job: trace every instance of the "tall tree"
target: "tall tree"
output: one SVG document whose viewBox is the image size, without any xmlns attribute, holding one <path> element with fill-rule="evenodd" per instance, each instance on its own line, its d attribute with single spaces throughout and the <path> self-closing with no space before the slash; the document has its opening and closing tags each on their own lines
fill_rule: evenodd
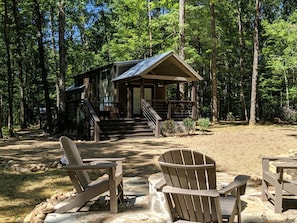
<svg viewBox="0 0 297 223">
<path fill-rule="evenodd" d="M 3 126 L 3 119 L 2 121 L 3 113 L 3 105 L 2 98 L 2 94 L 0 94 L 0 138 L 3 138 L 2 128 Z"/>
<path fill-rule="evenodd" d="M 239 74 L 240 78 L 239 82 L 240 92 L 241 112 L 241 117 L 246 121 L 248 121 L 248 117 L 246 105 L 244 92 L 243 87 L 244 77 L 243 79 L 244 71 L 244 63 L 243 65 L 244 59 L 243 53 L 244 47 L 244 40 L 242 24 L 242 1 L 240 0 L 238 0 L 238 24 L 239 42 Z"/>
<path fill-rule="evenodd" d="M 148 0 L 148 13 L 149 25 L 148 23 L 149 29 L 149 56 L 152 57 L 153 55 L 153 45 L 152 40 L 153 42 L 152 35 L 152 17 L 151 12 L 152 14 L 151 9 L 151 2 L 152 1 Z"/>
<path fill-rule="evenodd" d="M 53 124 L 51 106 L 51 101 L 49 95 L 49 91 L 47 79 L 48 73 L 47 75 L 47 70 L 45 62 L 45 52 L 43 42 L 42 21 L 42 15 L 40 11 L 40 6 L 38 0 L 34 0 L 34 5 L 36 20 L 37 36 L 38 42 L 39 62 L 39 67 L 41 71 L 41 76 L 44 93 L 44 97 L 46 112 L 46 117 L 47 121 L 46 125 L 47 129 L 50 133 L 53 131 Z"/>
<path fill-rule="evenodd" d="M 20 24 L 18 8 L 18 4 L 16 0 L 12 0 L 13 6 L 13 14 L 15 22 L 16 43 L 17 51 L 17 61 L 19 84 L 19 92 L 20 98 L 19 96 L 20 104 L 20 116 L 19 114 L 20 120 L 20 124 L 21 128 L 25 128 L 27 127 L 26 118 L 25 120 L 26 116 L 25 110 L 26 112 L 25 92 L 23 69 L 23 57 L 22 52 L 23 50 L 21 38 L 21 34 L 20 32 L 21 28 Z"/>
<path fill-rule="evenodd" d="M 259 27 L 260 9 L 260 0 L 256 0 L 255 3 L 255 12 L 254 31 L 254 44 L 253 65 L 252 78 L 251 95 L 250 114 L 249 125 L 252 126 L 256 124 L 256 103 L 257 87 L 258 67 L 259 44 L 259 30 L 258 25 Z"/>
<path fill-rule="evenodd" d="M 3 31 L 5 47 L 6 47 L 6 62 L 8 81 L 7 81 L 8 101 L 8 122 L 9 136 L 13 136 L 14 135 L 13 130 L 13 84 L 13 77 L 11 59 L 10 39 L 9 36 L 10 36 L 9 23 L 8 8 L 8 4 L 7 0 L 3 0 L 4 6 L 4 16 L 3 25 L 4 29 Z"/>
<path fill-rule="evenodd" d="M 57 94 L 56 99 L 56 108 L 59 109 L 60 100 L 59 87 L 59 64 L 57 48 L 56 41 L 56 36 L 55 38 L 56 32 L 55 17 L 56 5 L 52 4 L 50 7 L 50 19 L 51 37 L 51 42 L 52 46 L 51 51 L 53 59 L 53 66 L 54 72 L 56 75 L 56 90 Z"/>
<path fill-rule="evenodd" d="M 185 60 L 185 54 L 184 50 L 185 46 L 185 0 L 179 0 L 179 55 L 181 58 L 181 59 Z M 179 90 L 183 100 L 184 98 L 185 100 L 185 85 L 184 83 L 180 83 L 179 86 Z"/>
<path fill-rule="evenodd" d="M 185 45 L 185 0 L 179 0 L 179 55 L 184 61 L 185 57 L 185 53 L 184 51 Z"/>
<path fill-rule="evenodd" d="M 63 123 L 64 117 L 66 110 L 66 94 L 65 87 L 66 67 L 66 63 L 65 58 L 66 60 L 65 39 L 65 15 L 64 0 L 59 0 L 58 6 L 59 8 L 59 62 L 60 60 L 59 66 L 60 70 L 58 78 L 58 85 L 59 105 L 58 112 L 59 116 L 58 121 L 59 119 L 59 129 L 63 129 Z"/>
<path fill-rule="evenodd" d="M 210 26 L 211 32 L 211 39 L 212 37 L 211 44 L 211 69 L 212 89 L 212 121 L 217 122 L 218 120 L 218 103 L 217 84 L 217 69 L 216 65 L 217 55 L 217 46 L 216 27 L 215 7 L 213 0 L 210 0 L 210 10 L 211 28 Z"/>
</svg>

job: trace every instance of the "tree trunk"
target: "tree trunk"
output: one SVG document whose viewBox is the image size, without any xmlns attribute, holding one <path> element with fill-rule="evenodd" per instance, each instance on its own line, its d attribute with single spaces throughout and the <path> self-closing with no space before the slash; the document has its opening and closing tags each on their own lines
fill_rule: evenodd
<svg viewBox="0 0 297 223">
<path fill-rule="evenodd" d="M 4 5 L 4 11 L 5 9 L 3 24 L 4 30 L 3 28 L 4 41 L 6 49 L 6 53 L 7 75 L 8 77 L 7 81 L 8 97 L 8 125 L 9 135 L 11 138 L 14 134 L 13 131 L 13 75 L 12 73 L 10 53 L 11 53 L 10 48 L 9 34 L 8 23 L 8 4 L 7 0 L 5 0 L 3 1 Z"/>
<path fill-rule="evenodd" d="M 50 133 L 53 131 L 53 124 L 52 119 L 51 104 L 49 94 L 48 84 L 47 79 L 47 70 L 45 64 L 45 56 L 43 43 L 42 22 L 42 16 L 40 12 L 40 7 L 38 1 L 39 0 L 34 0 L 34 4 L 35 10 L 37 34 L 38 42 L 39 62 L 39 66 L 41 70 L 41 74 L 43 87 L 44 93 L 44 97 L 46 109 L 46 115 L 47 121 L 46 125 L 47 129 Z"/>
<path fill-rule="evenodd" d="M 243 87 L 243 82 L 244 78 L 243 77 L 244 73 L 243 60 L 243 55 L 244 43 L 243 39 L 242 22 L 241 12 L 242 12 L 241 4 L 242 4 L 241 0 L 239 0 L 238 3 L 238 23 L 239 41 L 239 45 L 240 43 L 239 50 L 239 67 L 240 65 L 239 71 L 240 81 L 239 79 L 240 93 L 241 112 L 241 118 L 248 122 L 248 117 L 245 99 Z"/>
<path fill-rule="evenodd" d="M 253 65 L 252 77 L 251 96 L 250 115 L 249 124 L 250 126 L 254 126 L 256 123 L 256 102 L 257 86 L 258 66 L 259 45 L 259 38 L 258 27 L 260 12 L 259 10 L 260 6 L 259 0 L 256 0 L 255 7 L 255 14 L 254 31 L 254 46 Z"/>
<path fill-rule="evenodd" d="M 58 5 L 59 9 L 59 59 L 60 63 L 59 65 L 60 71 L 58 79 L 59 97 L 59 106 L 58 110 L 59 118 L 58 116 L 59 124 L 59 129 L 63 129 L 64 123 L 65 114 L 66 110 L 66 89 L 65 85 L 66 67 L 66 59 L 65 41 L 64 37 L 65 33 L 65 17 L 64 4 L 64 0 L 60 0 Z"/>
<path fill-rule="evenodd" d="M 56 78 L 56 94 L 57 92 L 56 101 L 56 108 L 59 109 L 59 73 L 59 64 L 57 52 L 56 47 L 55 30 L 55 15 L 55 6 L 51 6 L 50 11 L 50 19 L 51 33 L 52 51 L 54 62 L 54 70 Z"/>
<path fill-rule="evenodd" d="M 216 56 L 217 58 L 216 45 L 217 40 L 216 35 L 216 28 L 215 8 L 214 4 L 211 0 L 210 3 L 211 26 L 212 49 L 211 64 L 211 69 L 212 89 L 212 120 L 213 122 L 217 122 L 218 120 L 218 107 L 217 88 L 217 79 Z"/>
<path fill-rule="evenodd" d="M 2 117 L 3 119 L 3 112 L 1 111 L 3 111 L 2 107 L 3 105 L 2 98 L 2 94 L 0 94 L 0 138 L 3 138 L 2 127 L 4 126 L 2 126 L 3 124 L 2 119 L 3 121 Z"/>
<path fill-rule="evenodd" d="M 149 30 L 149 56 L 152 57 L 153 55 L 153 51 L 152 36 L 152 26 L 151 11 L 151 0 L 148 0 L 148 13 L 149 19 L 148 23 L 150 24 L 148 24 Z"/>
<path fill-rule="evenodd" d="M 185 12 L 185 0 L 179 0 L 179 55 L 184 61 L 185 57 L 184 49 L 185 45 Z"/>
<path fill-rule="evenodd" d="M 185 0 L 179 0 L 179 55 L 183 61 L 185 58 L 185 54 L 184 50 L 185 46 L 185 27 Z M 184 99 L 185 97 L 185 85 L 184 83 L 180 83 L 179 87 L 179 91 L 181 95 L 181 99 Z"/>
<path fill-rule="evenodd" d="M 19 15 L 17 1 L 15 0 L 13 0 L 13 12 L 15 23 L 16 36 L 17 56 L 18 75 L 19 77 L 19 85 L 20 99 L 19 97 L 20 103 L 20 125 L 22 129 L 26 128 L 27 127 L 26 120 L 25 108 L 26 108 L 25 96 L 24 83 L 23 74 L 23 70 L 22 59 L 23 61 L 22 53 L 22 49 L 21 38 L 20 29 L 21 29 L 19 21 Z"/>
<path fill-rule="evenodd" d="M 285 82 L 286 96 L 286 107 L 289 108 L 290 107 L 289 92 L 289 85 L 287 76 L 285 67 L 284 69 L 284 78 Z"/>
</svg>

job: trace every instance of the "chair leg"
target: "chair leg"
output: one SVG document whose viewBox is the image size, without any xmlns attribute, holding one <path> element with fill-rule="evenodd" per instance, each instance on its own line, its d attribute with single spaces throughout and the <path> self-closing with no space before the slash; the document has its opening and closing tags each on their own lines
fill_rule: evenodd
<svg viewBox="0 0 297 223">
<path fill-rule="evenodd" d="M 115 172 L 114 168 L 111 168 L 109 171 L 109 183 L 110 199 L 110 212 L 113 214 L 118 213 L 118 208 L 117 197 L 116 190 L 117 192 L 116 182 L 114 178 L 114 174 Z"/>
<path fill-rule="evenodd" d="M 281 183 L 277 183 L 275 190 L 275 213 L 282 213 L 282 208 L 283 210 L 282 205 L 283 201 L 282 192 L 282 185 Z"/>
<path fill-rule="evenodd" d="M 266 181 L 262 179 L 262 199 L 263 201 L 267 201 L 268 200 L 267 193 L 266 193 L 268 190 L 268 182 L 266 182 Z"/>
<path fill-rule="evenodd" d="M 237 215 L 238 223 L 241 223 L 241 203 L 240 194 L 239 197 L 237 201 L 237 207 L 238 211 Z"/>
</svg>

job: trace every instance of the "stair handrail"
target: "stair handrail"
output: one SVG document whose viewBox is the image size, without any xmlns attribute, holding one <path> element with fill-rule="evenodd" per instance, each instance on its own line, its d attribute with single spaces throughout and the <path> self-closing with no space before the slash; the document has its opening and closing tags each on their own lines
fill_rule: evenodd
<svg viewBox="0 0 297 223">
<path fill-rule="evenodd" d="M 161 126 L 160 128 L 160 123 L 162 119 L 158 114 L 152 107 L 145 99 L 141 99 L 141 103 L 142 113 L 147 120 L 153 124 L 153 127 L 155 131 L 155 135 L 156 137 L 160 137 L 160 132 Z"/>
<path fill-rule="evenodd" d="M 93 124 L 94 126 L 94 141 L 97 142 L 100 140 L 100 129 L 99 124 L 100 120 L 97 114 L 89 100 L 86 98 L 84 98 L 83 101 L 84 105 L 85 104 L 89 114 L 90 114 L 89 119 L 90 117 L 90 124 Z"/>
</svg>

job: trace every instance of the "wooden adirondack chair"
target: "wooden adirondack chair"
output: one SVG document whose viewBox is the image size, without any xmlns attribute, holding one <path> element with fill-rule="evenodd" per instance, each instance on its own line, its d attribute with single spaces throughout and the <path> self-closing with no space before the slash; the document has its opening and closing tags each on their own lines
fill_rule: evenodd
<svg viewBox="0 0 297 223">
<path fill-rule="evenodd" d="M 216 170 L 215 161 L 207 156 L 195 151 L 187 149 L 174 149 L 166 152 L 160 156 L 158 161 L 163 173 L 164 179 L 163 184 L 159 184 L 166 196 L 171 213 L 172 220 L 179 223 L 186 222 L 199 222 L 204 223 L 218 222 L 220 223 L 224 221 L 233 222 L 236 215 L 238 216 L 238 222 L 241 222 L 241 204 L 240 195 L 244 194 L 247 182 L 250 177 L 245 175 L 240 175 L 235 178 L 234 181 L 220 191 L 216 189 L 217 185 L 216 178 Z"/>
<path fill-rule="evenodd" d="M 68 164 L 62 167 L 65 171 L 66 170 L 76 190 L 77 194 L 68 200 L 57 205 L 55 212 L 58 213 L 63 213 L 68 211 L 74 208 L 80 208 L 87 202 L 103 193 L 109 191 L 110 199 L 110 213 L 118 213 L 118 199 L 123 199 L 123 183 L 122 162 L 123 158 L 98 158 L 82 159 L 75 143 L 70 139 L 64 136 L 63 135 L 60 139 L 61 147 L 67 159 Z M 91 181 L 88 171 L 93 170 L 105 169 L 108 174 L 98 178 L 97 180 Z"/>
<path fill-rule="evenodd" d="M 291 169 L 297 170 L 297 157 L 266 157 L 262 157 L 262 200 L 268 200 L 274 203 L 275 209 L 275 213 L 282 213 L 283 209 L 283 200 L 284 192 L 297 196 L 297 181 L 292 179 L 288 179 L 284 174 L 285 169 Z M 272 163 L 275 168 L 275 172 L 269 167 Z"/>
</svg>

